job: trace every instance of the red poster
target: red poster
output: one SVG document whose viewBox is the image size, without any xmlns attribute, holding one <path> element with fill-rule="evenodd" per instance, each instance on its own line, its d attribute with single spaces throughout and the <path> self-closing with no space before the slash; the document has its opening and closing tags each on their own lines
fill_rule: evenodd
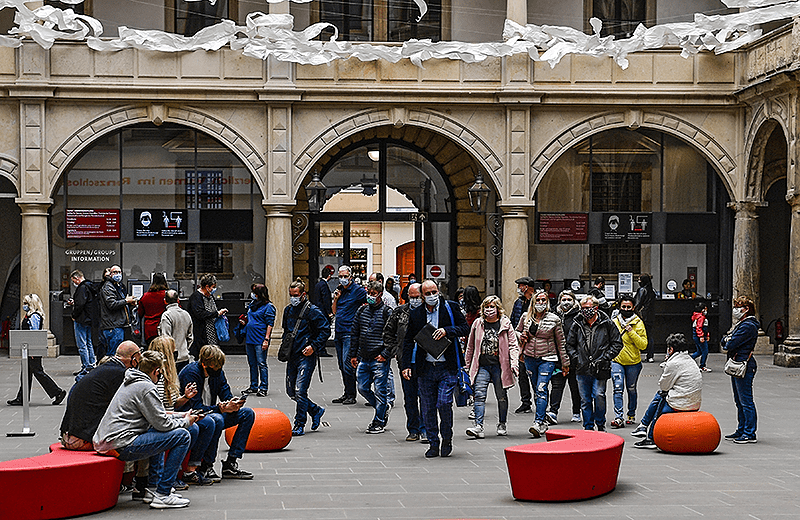
<svg viewBox="0 0 800 520">
<path fill-rule="evenodd" d="M 586 242 L 588 238 L 588 214 L 584 213 L 539 213 L 539 242 Z"/>
<path fill-rule="evenodd" d="M 66 238 L 70 240 L 99 239 L 114 239 L 118 240 L 120 237 L 120 209 L 66 209 L 65 228 L 66 226 Z"/>
</svg>

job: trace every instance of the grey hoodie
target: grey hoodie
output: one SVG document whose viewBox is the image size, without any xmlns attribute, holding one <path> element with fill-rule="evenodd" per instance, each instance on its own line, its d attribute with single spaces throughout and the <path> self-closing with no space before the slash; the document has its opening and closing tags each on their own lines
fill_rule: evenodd
<svg viewBox="0 0 800 520">
<path fill-rule="evenodd" d="M 135 368 L 128 368 L 126 372 L 123 382 L 113 398 L 101 421 L 93 438 L 95 450 L 102 453 L 114 449 L 124 448 L 133 442 L 135 438 L 144 433 L 151 427 L 162 432 L 189 426 L 189 420 L 181 415 L 168 415 L 158 394 L 157 388 L 148 375 Z"/>
</svg>

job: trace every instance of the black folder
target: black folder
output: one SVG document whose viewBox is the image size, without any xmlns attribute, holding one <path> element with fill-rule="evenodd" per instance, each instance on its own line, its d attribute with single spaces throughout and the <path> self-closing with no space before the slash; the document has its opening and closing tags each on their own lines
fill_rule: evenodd
<svg viewBox="0 0 800 520">
<path fill-rule="evenodd" d="M 445 336 L 438 340 L 433 340 L 433 334 L 436 328 L 428 322 L 413 339 L 417 344 L 434 358 L 439 358 L 450 345 L 451 341 Z"/>
</svg>

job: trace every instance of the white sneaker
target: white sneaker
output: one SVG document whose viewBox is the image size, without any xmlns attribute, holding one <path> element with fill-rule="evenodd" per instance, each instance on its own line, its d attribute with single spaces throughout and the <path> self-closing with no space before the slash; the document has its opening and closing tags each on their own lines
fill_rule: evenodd
<svg viewBox="0 0 800 520">
<path fill-rule="evenodd" d="M 631 433 L 632 436 L 641 438 L 647 436 L 647 427 L 642 424 L 639 424 Z"/>
<path fill-rule="evenodd" d="M 148 504 L 152 502 L 154 497 L 157 495 L 157 492 L 150 488 L 145 488 L 144 492 L 144 496 L 142 500 L 143 502 Z M 170 496 L 174 496 L 179 498 L 183 498 L 182 495 L 175 492 L 175 487 L 171 488 L 171 492 Z"/>
<path fill-rule="evenodd" d="M 538 438 L 548 430 L 548 426 L 546 424 L 539 422 L 534 422 L 530 428 L 529 427 L 529 431 L 533 436 L 534 438 Z"/>
<path fill-rule="evenodd" d="M 482 425 L 477 425 L 467 429 L 465 434 L 469 437 L 473 437 L 477 439 L 483 439 L 485 436 L 484 429 Z"/>
<path fill-rule="evenodd" d="M 555 413 L 551 412 L 547 412 L 545 416 L 546 422 L 550 425 L 557 425 L 558 421 L 557 420 L 557 416 Z"/>
<path fill-rule="evenodd" d="M 581 414 L 573 414 L 571 420 L 571 422 L 580 422 L 582 421 Z"/>
<path fill-rule="evenodd" d="M 475 418 L 475 414 L 474 409 L 469 413 L 468 418 L 470 420 L 474 420 Z"/>
<path fill-rule="evenodd" d="M 167 495 L 161 495 L 156 492 L 153 495 L 152 500 L 150 503 L 150 507 L 156 509 L 178 508 L 187 507 L 191 501 L 181 497 L 174 493 Z"/>
<path fill-rule="evenodd" d="M 497 435 L 500 436 L 507 436 L 507 430 L 506 423 L 498 423 L 497 428 Z"/>
</svg>

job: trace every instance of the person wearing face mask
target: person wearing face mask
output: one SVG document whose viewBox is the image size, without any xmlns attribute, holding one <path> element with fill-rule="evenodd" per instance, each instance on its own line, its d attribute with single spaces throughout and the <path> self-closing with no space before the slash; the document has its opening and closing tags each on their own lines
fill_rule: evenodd
<svg viewBox="0 0 800 520">
<path fill-rule="evenodd" d="M 144 345 L 149 345 L 152 340 L 158 335 L 158 327 L 162 315 L 166 308 L 166 304 L 164 300 L 165 293 L 169 288 L 164 273 L 154 273 L 152 276 L 152 282 L 148 291 L 144 293 L 138 303 L 137 310 L 139 317 L 143 320 L 142 337 L 144 340 Z"/>
<path fill-rule="evenodd" d="M 587 293 L 591 295 L 597 299 L 599 303 L 599 309 L 606 314 L 610 314 L 611 310 L 611 305 L 605 297 L 605 286 L 606 282 L 604 276 L 597 276 L 592 287 Z"/>
<path fill-rule="evenodd" d="M 390 361 L 393 353 L 391 346 L 383 341 L 384 328 L 393 310 L 382 300 L 383 282 L 376 280 L 368 282 L 367 293 L 367 303 L 358 309 L 353 320 L 352 336 L 348 358 L 352 367 L 356 372 L 358 391 L 375 410 L 374 416 L 365 433 L 372 434 L 383 433 L 388 420 L 390 408 L 390 383 L 389 372 L 391 368 Z"/>
<path fill-rule="evenodd" d="M 654 304 L 656 297 L 651 281 L 651 277 L 646 274 L 640 274 L 638 281 L 640 286 L 635 295 L 634 299 L 635 303 L 634 310 L 644 322 L 646 328 L 652 328 L 655 317 Z M 650 338 L 646 351 L 646 359 L 648 363 L 654 362 L 653 342 Z"/>
<path fill-rule="evenodd" d="M 248 307 L 247 314 L 247 322 L 245 326 L 246 337 L 245 342 L 247 358 L 250 369 L 250 386 L 241 393 L 245 394 L 255 394 L 259 397 L 266 397 L 268 393 L 268 374 L 267 355 L 276 314 L 276 309 L 270 301 L 268 288 L 263 284 L 255 284 L 252 291 L 254 297 Z"/>
<path fill-rule="evenodd" d="M 118 346 L 124 339 L 124 328 L 130 326 L 131 320 L 131 313 L 136 305 L 136 300 L 133 296 L 129 296 L 122 281 L 122 274 L 120 266 L 114 264 L 109 271 L 109 276 L 105 280 L 101 288 L 100 309 L 100 334 L 103 336 L 106 348 L 106 355 L 114 355 Z"/>
<path fill-rule="evenodd" d="M 423 302 L 420 291 L 420 284 L 414 283 L 409 286 L 407 293 L 410 301 L 397 307 L 392 313 L 387 322 L 383 332 L 383 341 L 390 349 L 392 354 L 397 360 L 399 366 L 401 362 L 404 342 L 408 327 L 410 312 L 417 307 L 421 306 Z M 421 420 L 419 408 L 419 397 L 416 376 L 408 380 L 401 377 L 401 381 L 406 419 L 406 427 L 408 434 L 405 441 L 413 442 L 425 439 L 425 430 Z"/>
<path fill-rule="evenodd" d="M 310 296 L 310 301 L 320 309 L 329 321 L 333 319 L 332 302 L 332 293 L 330 289 L 329 282 L 334 271 L 333 266 L 326 265 L 322 270 L 320 279 L 314 287 Z M 317 355 L 320 357 L 333 357 L 327 350 L 324 344 Z"/>
<path fill-rule="evenodd" d="M 93 318 L 91 308 L 92 297 L 91 282 L 85 279 L 83 272 L 76 269 L 70 275 L 71 281 L 75 287 L 72 300 L 72 315 L 74 334 L 81 362 L 81 370 L 76 374 L 76 381 L 80 380 L 83 376 L 96 367 L 96 359 L 92 339 L 92 328 Z"/>
<path fill-rule="evenodd" d="M 215 301 L 214 294 L 216 292 L 217 280 L 213 274 L 205 274 L 200 277 L 197 290 L 188 298 L 188 311 L 192 317 L 193 323 L 193 342 L 189 353 L 196 359 L 203 345 L 215 345 L 219 343 L 216 331 L 215 322 L 218 316 L 226 315 L 227 309 L 218 309 Z"/>
<path fill-rule="evenodd" d="M 551 386 L 549 403 L 549 410 L 546 416 L 547 422 L 551 425 L 556 425 L 565 386 L 569 384 L 572 407 L 572 415 L 571 422 L 581 422 L 581 401 L 575 371 L 570 369 L 565 375 L 559 361 L 551 379 Z M 562 327 L 566 338 L 576 317 L 580 314 L 580 307 L 575 298 L 574 293 L 570 290 L 565 290 L 560 293 L 555 313 L 559 316 L 562 322 Z M 570 360 L 570 365 L 574 367 L 574 360 Z"/>
<path fill-rule="evenodd" d="M 510 317 L 512 325 L 515 329 L 518 325 L 523 314 L 528 311 L 535 289 L 535 281 L 526 275 L 514 281 L 517 285 L 517 293 L 518 297 L 514 303 Z M 520 393 L 521 405 L 515 410 L 515 414 L 532 413 L 532 401 L 533 397 L 529 380 L 526 376 L 518 379 L 518 384 Z M 526 370 L 523 357 L 518 360 L 518 374 L 525 374 Z M 518 344 L 520 338 L 518 333 Z"/>
<path fill-rule="evenodd" d="M 425 454 L 425 458 L 448 457 L 452 453 L 453 421 L 453 395 L 457 381 L 457 368 L 464 365 L 457 339 L 468 334 L 469 328 L 457 302 L 446 300 L 440 295 L 436 281 L 426 280 L 420 288 L 425 303 L 410 312 L 409 325 L 404 341 L 402 363 L 401 361 L 402 376 L 408 380 L 417 377 L 423 421 L 430 446 Z M 445 337 L 450 341 L 443 353 L 437 358 L 416 345 L 414 339 L 427 323 L 435 329 L 431 337 L 437 341 Z"/>
<path fill-rule="evenodd" d="M 647 348 L 648 343 L 647 334 L 644 323 L 634 312 L 634 299 L 627 294 L 619 298 L 619 314 L 612 320 L 619 330 L 622 339 L 623 347 L 619 354 L 613 360 L 611 366 L 611 373 L 613 388 L 613 397 L 615 418 L 611 423 L 611 428 L 622 428 L 626 424 L 635 424 L 635 418 L 638 398 L 637 387 L 638 378 L 642 369 L 641 352 Z M 623 419 L 623 387 L 627 392 L 628 401 L 627 414 L 627 419 Z"/>
<path fill-rule="evenodd" d="M 622 348 L 622 342 L 619 331 L 607 315 L 598 309 L 599 303 L 593 296 L 587 295 L 580 300 L 580 315 L 575 319 L 567 337 L 566 350 L 569 356 L 574 362 L 573 369 L 576 373 L 580 393 L 584 430 L 592 430 L 605 431 L 606 415 L 606 393 L 607 381 L 611 375 L 611 361 L 618 355 Z"/>
<path fill-rule="evenodd" d="M 53 400 L 52 405 L 58 405 L 63 401 L 67 394 L 44 370 L 41 356 L 29 356 L 28 383 L 28 398 L 30 397 L 31 383 L 34 376 L 49 396 Z M 24 296 L 22 304 L 24 315 L 20 325 L 20 330 L 42 330 L 44 321 L 44 312 L 41 300 L 36 294 L 29 294 Z M 20 378 L 20 386 L 17 395 L 14 399 L 7 401 L 8 406 L 23 406 L 22 372 Z"/>
<path fill-rule="evenodd" d="M 744 377 L 740 378 L 731 376 L 734 401 L 737 408 L 738 422 L 736 431 L 731 434 L 725 436 L 725 440 L 731 440 L 737 444 L 743 444 L 756 443 L 757 414 L 753 396 L 753 382 L 757 369 L 756 360 L 753 355 L 760 325 L 755 316 L 754 302 L 746 296 L 741 296 L 733 299 L 732 327 L 720 342 L 722 349 L 727 353 L 727 357 L 737 361 L 743 361 L 747 363 Z"/>
<path fill-rule="evenodd" d="M 341 373 L 344 390 L 343 394 L 338 398 L 333 399 L 332 402 L 348 405 L 356 403 L 356 383 L 355 372 L 348 357 L 351 348 L 352 326 L 356 312 L 366 301 L 367 292 L 359 283 L 354 283 L 350 267 L 346 265 L 341 265 L 338 272 L 340 284 L 333 294 L 332 310 L 335 315 L 335 341 L 338 365 Z"/>
<path fill-rule="evenodd" d="M 548 430 L 546 416 L 549 382 L 555 369 L 556 363 L 560 360 L 563 373 L 568 374 L 570 367 L 570 360 L 566 353 L 564 336 L 561 319 L 557 315 L 549 311 L 549 294 L 541 289 L 534 292 L 533 303 L 519 323 L 516 330 L 520 333 L 520 346 L 525 359 L 526 372 L 530 380 L 531 386 L 534 390 L 536 408 L 534 420 L 529 430 L 534 438 L 538 438 Z"/>
<path fill-rule="evenodd" d="M 170 289 L 165 292 L 164 300 L 166 307 L 164 312 L 161 317 L 158 328 L 158 334 L 169 336 L 175 341 L 175 361 L 177 373 L 179 372 L 190 362 L 195 360 L 189 355 L 189 346 L 193 341 L 193 324 L 191 315 L 179 306 L 179 294 L 175 289 Z"/>
<path fill-rule="evenodd" d="M 711 372 L 711 369 L 707 368 L 706 365 L 708 354 L 708 345 L 709 339 L 707 314 L 708 308 L 707 303 L 701 302 L 696 305 L 692 318 L 692 335 L 695 346 L 695 351 L 690 355 L 694 359 L 700 358 L 699 367 L 702 372 Z"/>
<path fill-rule="evenodd" d="M 330 335 L 330 324 L 328 319 L 318 307 L 307 301 L 304 282 L 298 278 L 289 285 L 290 304 L 284 309 L 282 325 L 284 337 L 296 329 L 286 369 L 286 387 L 287 395 L 296 402 L 296 410 L 292 432 L 292 436 L 303 436 L 308 416 L 312 417 L 311 430 L 315 431 L 319 428 L 325 409 L 311 401 L 308 392 L 314 371 L 319 363 L 319 353 Z"/>
<path fill-rule="evenodd" d="M 507 424 L 508 404 L 507 389 L 514 385 L 518 374 L 519 347 L 517 341 L 517 335 L 504 311 L 501 301 L 497 296 L 490 295 L 481 303 L 479 316 L 472 324 L 467 342 L 465 358 L 473 384 L 475 425 L 466 430 L 466 436 L 479 439 L 485 437 L 484 426 L 485 405 L 489 383 L 493 385 L 495 396 L 497 400 L 499 420 L 496 431 L 498 436 L 507 436 Z"/>
</svg>

